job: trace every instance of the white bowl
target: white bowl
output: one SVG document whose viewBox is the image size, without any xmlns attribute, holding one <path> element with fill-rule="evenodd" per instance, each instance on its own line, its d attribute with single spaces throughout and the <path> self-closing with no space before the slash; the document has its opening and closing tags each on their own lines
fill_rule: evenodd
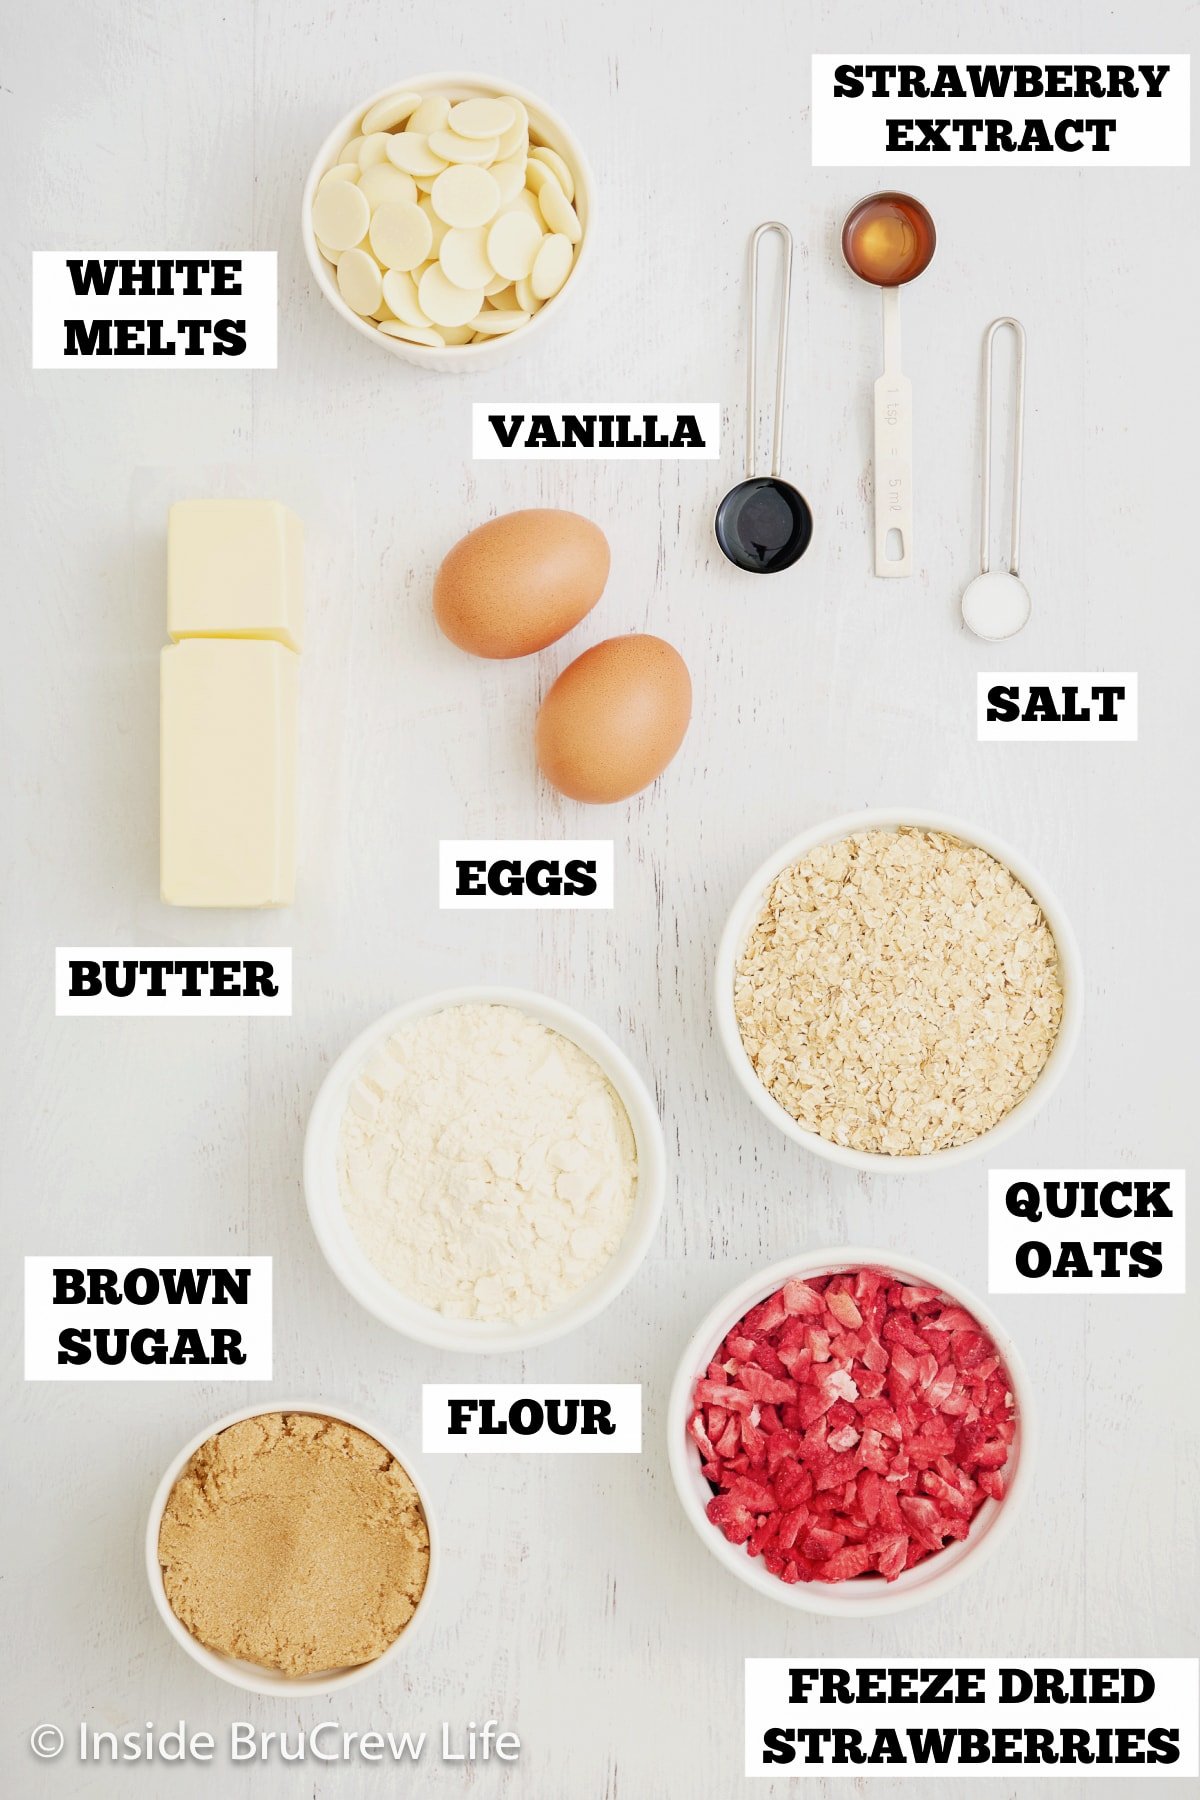
<svg viewBox="0 0 1200 1800">
<path fill-rule="evenodd" d="M 604 1033 L 571 1008 L 532 992 L 498 986 L 439 991 L 392 1010 L 360 1034 L 333 1064 L 318 1093 L 309 1119 L 304 1152 L 304 1182 L 311 1223 L 330 1268 L 355 1299 L 384 1324 L 418 1341 L 441 1348 L 480 1353 L 524 1350 L 560 1337 L 599 1314 L 627 1284 L 643 1260 L 659 1222 L 665 1187 L 665 1151 L 661 1127 L 649 1090 L 631 1063 Z M 348 1223 L 340 1195 L 337 1167 L 340 1126 L 353 1082 L 372 1053 L 402 1025 L 454 1005 L 495 1004 L 514 1007 L 573 1041 L 598 1064 L 624 1105 L 634 1136 L 639 1164 L 632 1215 L 618 1249 L 599 1274 L 558 1307 L 536 1319 L 520 1323 L 482 1322 L 446 1317 L 397 1291 L 370 1261 Z"/>
<path fill-rule="evenodd" d="M 561 118 L 542 101 L 519 86 L 502 79 L 457 71 L 423 75 L 391 84 L 359 102 L 326 136 L 307 175 L 301 200 L 301 234 L 309 266 L 323 296 L 354 329 L 393 356 L 422 367 L 446 373 L 474 372 L 497 367 L 559 314 L 568 296 L 577 290 L 581 268 L 588 256 L 595 215 L 595 181 L 583 149 Z M 355 313 L 342 299 L 334 271 L 319 251 L 311 221 L 313 196 L 321 176 L 334 165 L 338 154 L 370 107 L 391 94 L 404 91 L 445 94 L 453 100 L 506 93 L 523 102 L 538 138 L 565 158 L 576 185 L 574 204 L 583 230 L 571 270 L 561 290 L 541 307 L 523 327 L 487 342 L 437 348 L 411 343 L 387 335 Z"/>
<path fill-rule="evenodd" d="M 792 1609 L 834 1617 L 884 1616 L 937 1598 L 980 1566 L 1007 1534 L 1032 1478 L 1034 1419 L 1031 1383 L 1012 1339 L 990 1310 L 954 1278 L 920 1261 L 885 1250 L 851 1248 L 817 1250 L 781 1261 L 744 1280 L 710 1311 L 689 1342 L 674 1378 L 667 1414 L 668 1452 L 673 1478 L 687 1516 L 709 1550 L 723 1566 L 756 1591 Z M 888 1583 L 880 1577 L 861 1577 L 836 1584 L 783 1582 L 741 1546 L 730 1543 L 704 1512 L 714 1493 L 702 1473 L 699 1451 L 686 1432 L 694 1387 L 729 1330 L 750 1310 L 789 1280 L 867 1267 L 879 1268 L 909 1283 L 938 1288 L 970 1312 L 992 1339 L 1010 1374 L 1018 1425 L 1009 1458 L 1007 1491 L 1002 1501 L 987 1499 L 973 1518 L 967 1538 L 949 1546 Z"/>
<path fill-rule="evenodd" d="M 388 1430 L 343 1408 L 312 1400 L 285 1400 L 248 1406 L 223 1416 L 195 1435 L 172 1461 L 157 1488 L 148 1517 L 145 1550 L 148 1579 L 156 1607 L 172 1636 L 198 1664 L 220 1679 L 247 1692 L 293 1697 L 331 1691 L 358 1682 L 404 1654 L 417 1627 L 425 1623 L 440 1564 L 440 1546 L 429 1495 L 410 1456 Z M 429 1538 L 429 1563 L 427 1581 L 408 1625 L 379 1657 L 354 1667 L 304 1676 L 291 1676 L 214 1651 L 195 1638 L 173 1611 L 166 1593 L 157 1553 L 162 1517 L 171 1492 L 192 1455 L 213 1436 L 246 1419 L 274 1413 L 301 1413 L 332 1419 L 358 1429 L 381 1444 L 402 1465 L 412 1481 L 426 1518 Z"/>
<path fill-rule="evenodd" d="M 771 855 L 749 879 L 734 904 L 720 940 L 715 967 L 714 1007 L 718 1034 L 736 1078 L 758 1108 L 787 1136 L 828 1161 L 868 1173 L 904 1174 L 934 1172 L 991 1152 L 1004 1140 L 1025 1126 L 1061 1081 L 1078 1040 L 1083 1008 L 1083 972 L 1075 936 L 1056 896 L 1019 853 L 989 833 L 947 815 L 916 809 L 869 809 L 827 821 L 794 838 Z M 950 834 L 989 853 L 1017 877 L 1041 908 L 1057 945 L 1064 1004 L 1058 1033 L 1046 1064 L 1031 1089 L 993 1128 L 967 1143 L 923 1155 L 903 1156 L 861 1151 L 835 1144 L 799 1124 L 761 1083 L 742 1041 L 734 1005 L 735 970 L 775 877 L 814 848 L 857 833 L 908 826 Z"/>
</svg>

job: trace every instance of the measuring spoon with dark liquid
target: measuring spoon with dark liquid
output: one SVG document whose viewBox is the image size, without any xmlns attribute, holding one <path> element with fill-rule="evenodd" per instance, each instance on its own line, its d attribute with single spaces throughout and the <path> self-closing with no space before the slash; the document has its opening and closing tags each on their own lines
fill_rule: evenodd
<svg viewBox="0 0 1200 1800">
<path fill-rule="evenodd" d="M 786 374 L 786 360 L 793 252 L 793 241 L 788 228 L 776 221 L 765 222 L 756 229 L 750 243 L 750 267 L 747 408 L 747 477 L 726 494 L 717 509 L 714 531 L 721 551 L 734 565 L 753 573 L 775 572 L 788 568 L 804 554 L 811 540 L 814 520 L 807 502 L 795 487 L 780 477 Z M 754 470 L 757 427 L 756 370 L 757 340 L 758 254 L 761 239 L 770 231 L 779 235 L 783 248 L 783 284 L 775 392 L 770 475 L 757 475 Z"/>
</svg>

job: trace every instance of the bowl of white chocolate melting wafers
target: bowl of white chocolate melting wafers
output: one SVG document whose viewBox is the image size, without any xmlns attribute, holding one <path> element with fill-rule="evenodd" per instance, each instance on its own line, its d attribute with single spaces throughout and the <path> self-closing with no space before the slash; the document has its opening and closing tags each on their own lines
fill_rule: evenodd
<svg viewBox="0 0 1200 1800">
<path fill-rule="evenodd" d="M 326 137 L 313 163 L 302 194 L 301 227 L 308 262 L 323 296 L 348 323 L 391 355 L 444 373 L 491 367 L 558 313 L 577 286 L 594 212 L 594 185 L 585 156 L 564 122 L 535 96 L 500 80 L 472 74 L 421 75 L 383 90 L 348 113 Z"/>
</svg>

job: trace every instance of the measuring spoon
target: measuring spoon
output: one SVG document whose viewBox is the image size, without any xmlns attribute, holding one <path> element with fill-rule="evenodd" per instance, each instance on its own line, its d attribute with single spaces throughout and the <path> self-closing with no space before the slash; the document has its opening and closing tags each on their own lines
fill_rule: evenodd
<svg viewBox="0 0 1200 1800">
<path fill-rule="evenodd" d="M 984 347 L 984 436 L 982 469 L 980 574 L 971 581 L 961 597 L 963 621 L 976 636 L 989 641 L 1001 641 L 1018 633 L 1031 616 L 1031 598 L 1019 575 L 1025 379 L 1026 333 L 1018 319 L 1005 315 L 993 321 L 986 332 Z M 1009 564 L 1008 570 L 990 568 L 993 347 L 997 333 L 1005 326 L 1012 328 L 1016 342 L 1014 424 Z"/>
<path fill-rule="evenodd" d="M 929 211 L 910 195 L 890 191 L 864 196 L 849 212 L 842 226 L 841 249 L 848 268 L 856 277 L 883 290 L 884 373 L 875 383 L 874 464 L 875 512 L 875 575 L 881 577 L 905 577 L 912 573 L 912 385 L 901 372 L 899 288 L 925 272 L 936 249 L 936 231 Z"/>
<path fill-rule="evenodd" d="M 807 502 L 795 487 L 780 477 L 793 249 L 792 233 L 778 220 L 759 224 L 750 241 L 750 266 L 746 456 L 747 478 L 730 490 L 721 501 L 715 517 L 715 533 L 722 552 L 734 565 L 753 573 L 776 572 L 791 566 L 803 555 L 811 540 L 814 520 Z M 769 476 L 755 475 L 755 443 L 757 432 L 756 364 L 757 350 L 758 254 L 762 237 L 773 232 L 781 238 L 784 256 L 780 328 L 776 372 L 771 471 Z"/>
</svg>

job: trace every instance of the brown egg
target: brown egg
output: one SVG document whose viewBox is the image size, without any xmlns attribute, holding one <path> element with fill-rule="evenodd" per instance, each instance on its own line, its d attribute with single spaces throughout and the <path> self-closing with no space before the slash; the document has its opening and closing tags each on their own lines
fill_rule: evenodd
<svg viewBox="0 0 1200 1800">
<path fill-rule="evenodd" d="M 461 649 L 485 658 L 508 659 L 529 655 L 557 641 L 584 618 L 602 594 L 609 571 L 610 553 L 606 537 L 594 523 L 570 511 L 554 509 L 527 509 L 503 515 L 477 528 L 457 543 L 440 566 L 434 583 L 434 613 L 441 631 Z"/>
<path fill-rule="evenodd" d="M 637 793 L 663 772 L 681 746 L 690 720 L 692 689 L 687 668 L 677 650 L 657 636 L 636 634 L 606 640 L 587 650 L 563 671 L 544 698 L 535 729 L 538 764 L 548 780 L 570 799 L 598 804 L 616 802 Z"/>
</svg>

